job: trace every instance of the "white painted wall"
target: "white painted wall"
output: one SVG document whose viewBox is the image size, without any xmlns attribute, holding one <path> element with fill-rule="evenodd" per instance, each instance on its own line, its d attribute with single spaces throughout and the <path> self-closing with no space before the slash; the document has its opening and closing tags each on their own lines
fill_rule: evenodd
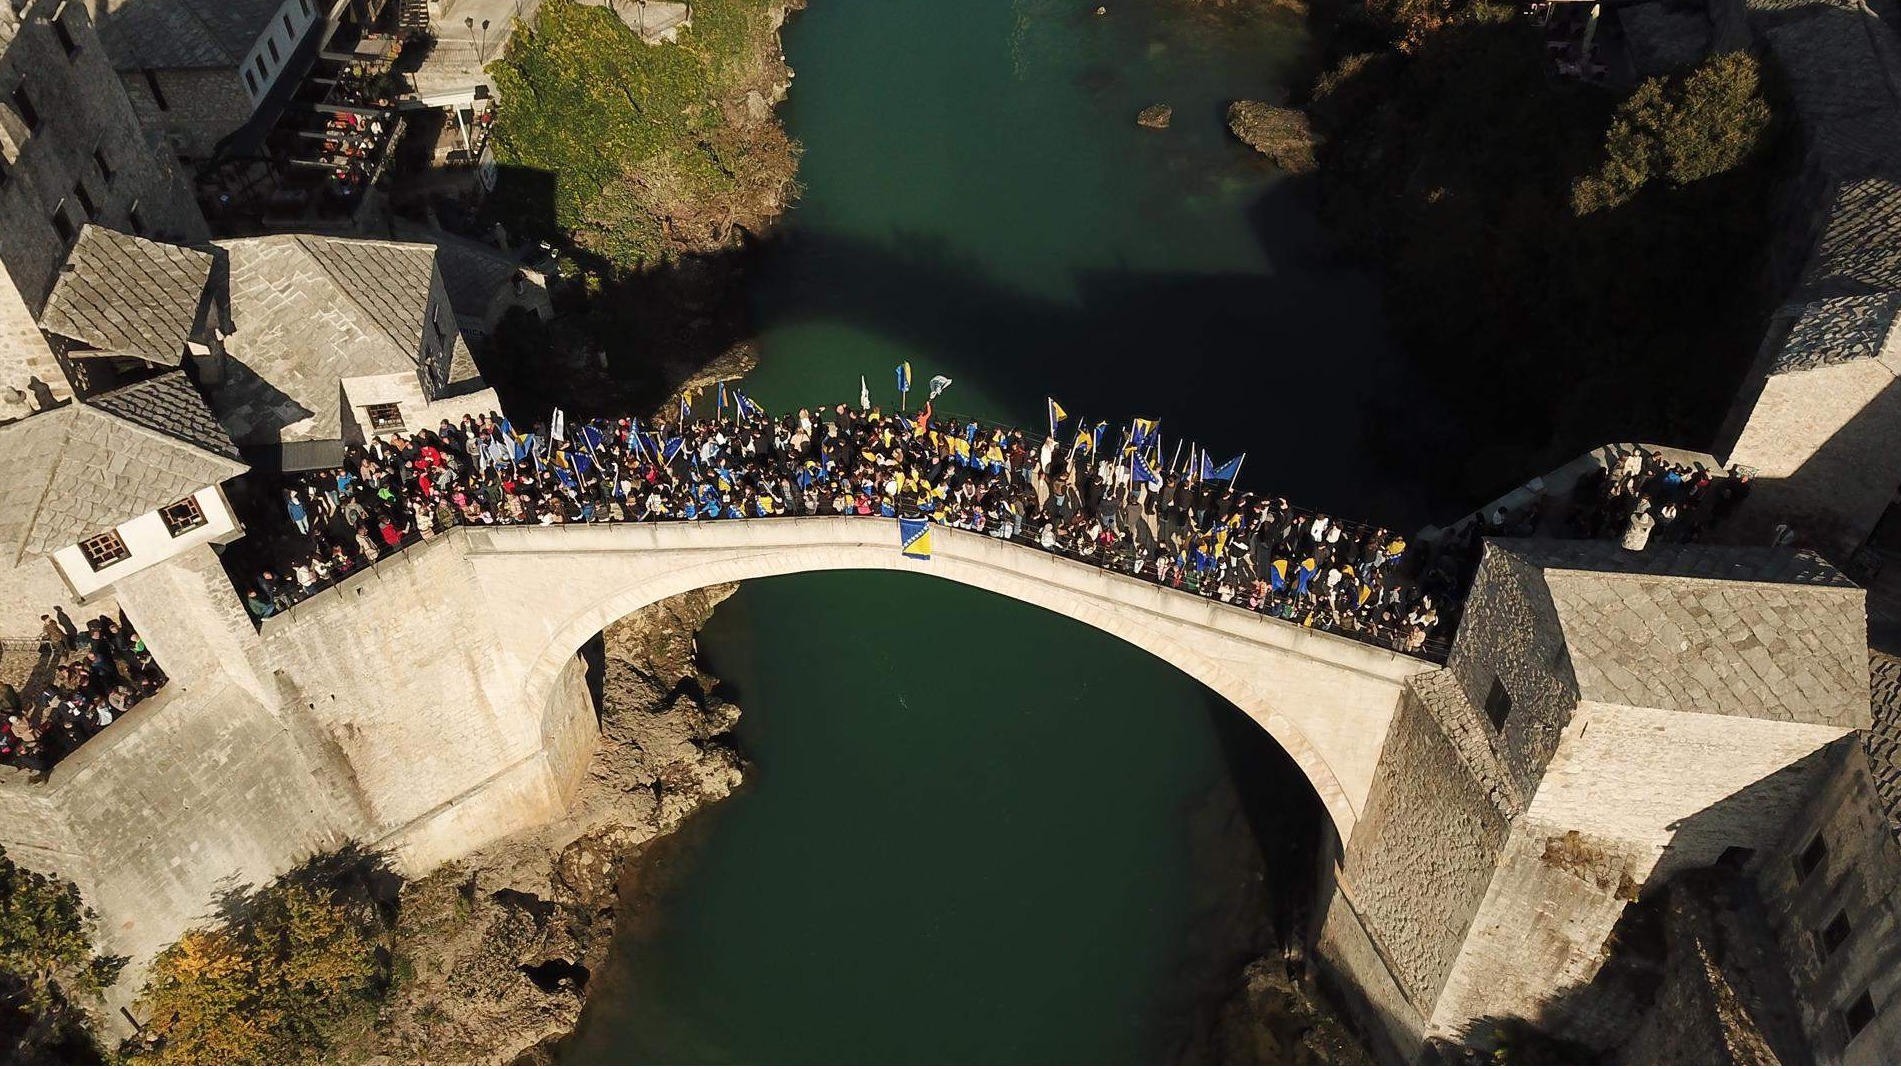
<svg viewBox="0 0 1901 1069">
<path fill-rule="evenodd" d="M 193 494 L 206 520 L 205 524 L 176 537 L 171 535 L 158 512 L 144 514 L 114 528 L 132 556 L 102 570 L 94 570 L 76 544 L 53 553 L 53 561 L 73 591 L 82 597 L 89 597 L 117 581 L 204 543 L 225 541 L 242 530 L 220 487 L 207 487 Z"/>
<path fill-rule="evenodd" d="M 314 23 L 321 21 L 322 11 L 320 0 L 284 0 L 244 59 L 239 77 L 254 103 L 268 93 L 299 44 Z M 273 58 L 269 48 L 275 43 L 278 57 Z M 261 58 L 265 72 L 260 75 L 258 63 Z"/>
</svg>

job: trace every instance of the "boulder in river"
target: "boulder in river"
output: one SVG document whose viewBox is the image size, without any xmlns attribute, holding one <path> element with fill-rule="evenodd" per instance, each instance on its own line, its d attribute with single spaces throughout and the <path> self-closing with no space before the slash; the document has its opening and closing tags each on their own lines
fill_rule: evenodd
<svg viewBox="0 0 1901 1069">
<path fill-rule="evenodd" d="M 1231 103 L 1227 113 L 1229 128 L 1239 139 L 1270 159 L 1283 170 L 1295 174 L 1309 173 L 1315 169 L 1315 135 L 1308 117 L 1297 109 L 1273 106 L 1263 102 L 1242 100 Z"/>
<path fill-rule="evenodd" d="M 1138 115 L 1137 120 L 1139 125 L 1153 129 L 1164 129 L 1168 128 L 1172 119 L 1172 107 L 1164 104 L 1157 104 L 1143 109 Z"/>
</svg>

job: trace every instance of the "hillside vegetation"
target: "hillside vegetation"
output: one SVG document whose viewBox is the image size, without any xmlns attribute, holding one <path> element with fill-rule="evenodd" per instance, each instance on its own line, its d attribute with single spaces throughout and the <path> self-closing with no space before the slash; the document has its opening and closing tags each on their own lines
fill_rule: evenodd
<svg viewBox="0 0 1901 1069">
<path fill-rule="evenodd" d="M 677 43 L 645 44 L 611 11 L 562 0 L 545 0 L 536 32 L 518 32 L 492 70 L 500 102 L 494 137 L 503 177 L 500 193 L 511 229 L 542 237 L 553 227 L 618 269 L 642 268 L 674 252 L 708 251 L 728 243 L 736 226 L 756 227 L 780 209 L 790 192 L 798 151 L 767 109 L 785 75 L 771 14 L 774 0 L 699 0 Z"/>
</svg>

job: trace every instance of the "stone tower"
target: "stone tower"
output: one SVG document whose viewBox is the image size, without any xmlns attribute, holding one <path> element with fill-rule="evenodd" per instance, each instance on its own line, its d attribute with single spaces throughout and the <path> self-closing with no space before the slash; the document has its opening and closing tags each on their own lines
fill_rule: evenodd
<svg viewBox="0 0 1901 1069">
<path fill-rule="evenodd" d="M 1766 547 L 1666 546 L 1638 556 L 1609 543 L 1496 540 L 1487 544 L 1448 666 L 1413 679 L 1387 738 L 1361 824 L 1343 854 L 1319 952 L 1406 1054 L 1416 1053 L 1420 1038 L 1445 1037 L 1484 1045 L 1501 1022 L 1518 1019 L 1563 1034 L 1569 1008 L 1604 964 L 1607 940 L 1627 905 L 1675 874 L 1774 844 L 1818 781 L 1829 745 L 1869 722 L 1869 685 L 1863 593 L 1813 553 Z"/>
</svg>

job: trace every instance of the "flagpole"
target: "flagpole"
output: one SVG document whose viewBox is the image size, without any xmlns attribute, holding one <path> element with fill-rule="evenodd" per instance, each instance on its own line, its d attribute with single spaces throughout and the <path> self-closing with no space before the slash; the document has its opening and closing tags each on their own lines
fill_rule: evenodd
<svg viewBox="0 0 1901 1069">
<path fill-rule="evenodd" d="M 1238 483 L 1239 474 L 1242 466 L 1244 465 L 1246 453 L 1244 452 L 1237 463 L 1235 471 L 1229 482 L 1231 488 Z"/>
<path fill-rule="evenodd" d="M 1183 441 L 1178 439 L 1176 448 L 1168 467 L 1167 474 L 1175 474 L 1177 464 L 1180 459 Z"/>
</svg>

